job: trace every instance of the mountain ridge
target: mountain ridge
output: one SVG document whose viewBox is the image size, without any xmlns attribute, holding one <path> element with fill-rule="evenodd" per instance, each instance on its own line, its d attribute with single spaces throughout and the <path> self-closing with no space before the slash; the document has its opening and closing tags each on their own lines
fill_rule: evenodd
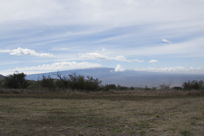
<svg viewBox="0 0 204 136">
<path fill-rule="evenodd" d="M 204 80 L 204 75 L 188 74 L 165 73 L 159 72 L 152 72 L 136 71 L 126 70 L 128 71 L 115 72 L 114 68 L 91 68 L 89 69 L 83 69 L 67 70 L 55 72 L 53 72 L 38 74 L 27 75 L 27 79 L 32 80 L 39 80 L 43 78 L 43 74 L 45 76 L 50 76 L 53 78 L 57 78 L 57 73 L 61 74 L 63 76 L 75 73 L 78 75 L 91 76 L 95 78 L 97 78 L 103 82 L 103 84 L 113 84 L 131 87 L 131 86 L 136 87 L 146 87 L 144 86 L 153 87 L 157 87 L 162 84 L 164 84 L 172 86 L 181 86 L 183 82 L 195 80 Z"/>
</svg>

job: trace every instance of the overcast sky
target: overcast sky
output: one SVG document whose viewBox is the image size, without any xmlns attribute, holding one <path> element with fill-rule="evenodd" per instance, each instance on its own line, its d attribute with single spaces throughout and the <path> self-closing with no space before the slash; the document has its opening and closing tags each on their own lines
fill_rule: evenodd
<svg viewBox="0 0 204 136">
<path fill-rule="evenodd" d="M 28 73 L 27 74 L 74 69 L 103 67 L 114 67 L 116 71 L 133 70 L 165 72 L 188 73 L 204 74 L 204 0 L 0 0 L 0 73 L 5 75 L 10 74 L 16 71 Z"/>
</svg>

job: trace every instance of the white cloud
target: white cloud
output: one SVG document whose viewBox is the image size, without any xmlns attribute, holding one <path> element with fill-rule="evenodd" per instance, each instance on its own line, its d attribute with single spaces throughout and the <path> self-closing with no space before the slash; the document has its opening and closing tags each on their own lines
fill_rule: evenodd
<svg viewBox="0 0 204 136">
<path fill-rule="evenodd" d="M 127 57 L 121 56 L 116 56 L 111 58 L 110 56 L 110 59 L 118 61 L 126 62 L 130 62 L 131 61 L 126 58 Z"/>
<path fill-rule="evenodd" d="M 93 68 L 102 67 L 102 65 L 97 63 L 83 62 L 78 62 L 72 61 L 70 62 L 60 62 L 48 64 L 39 65 L 35 66 L 19 67 L 12 69 L 1 71 L 1 74 L 6 75 L 11 74 L 16 71 L 23 72 L 27 74 L 34 74 L 38 73 L 51 72 L 65 70 L 78 69 Z"/>
<path fill-rule="evenodd" d="M 174 54 L 185 56 L 203 56 L 203 51 L 204 47 L 203 45 L 204 41 L 204 37 L 198 37 L 200 38 L 192 39 L 191 39 L 187 41 L 171 44 L 168 44 L 168 46 L 158 45 L 156 46 L 140 47 L 132 49 L 121 50 L 119 49 L 115 49 L 115 51 L 119 53 L 123 53 L 125 55 L 145 56 L 162 55 L 176 55 Z"/>
<path fill-rule="evenodd" d="M 160 61 L 153 59 L 148 61 L 150 62 L 148 63 L 158 63 Z"/>
<path fill-rule="evenodd" d="M 191 67 L 177 66 L 173 66 L 171 67 L 154 67 L 138 68 L 133 69 L 137 71 L 142 71 L 157 72 L 161 72 L 176 73 L 186 73 L 190 74 L 188 73 L 195 74 L 204 74 L 204 69 L 199 67 Z"/>
<path fill-rule="evenodd" d="M 132 63 L 130 62 L 135 62 L 140 63 L 144 62 L 144 60 L 134 59 L 135 60 L 130 60 L 126 58 L 127 57 L 121 55 L 119 56 L 112 56 L 106 55 L 102 53 L 96 52 L 93 52 L 89 53 L 82 54 L 79 56 L 83 59 L 96 59 L 111 60 L 125 62 Z"/>
<path fill-rule="evenodd" d="M 88 53 L 80 55 L 82 58 L 87 59 L 105 59 L 105 60 L 110 58 L 102 54 L 95 52 L 90 52 L 92 53 Z"/>
<path fill-rule="evenodd" d="M 45 57 L 53 57 L 55 56 L 49 53 L 41 53 L 34 50 L 29 49 L 25 48 L 15 48 L 17 49 L 5 50 L 1 50 L 0 48 L 0 53 L 7 53 L 11 55 L 18 56 L 29 55 L 30 56 Z"/>
<path fill-rule="evenodd" d="M 115 67 L 114 71 L 117 72 L 122 72 L 126 70 L 119 64 Z"/>
<path fill-rule="evenodd" d="M 171 43 L 171 41 L 167 39 L 163 38 L 161 41 L 164 43 L 169 44 Z"/>
</svg>

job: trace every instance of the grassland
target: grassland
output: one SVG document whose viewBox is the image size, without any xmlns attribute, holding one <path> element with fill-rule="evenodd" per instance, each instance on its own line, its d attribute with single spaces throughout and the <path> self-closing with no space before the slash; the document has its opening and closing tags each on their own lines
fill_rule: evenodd
<svg viewBox="0 0 204 136">
<path fill-rule="evenodd" d="M 204 96 L 194 95 L 188 95 L 188 93 L 168 93 L 150 92 L 146 93 L 137 91 L 139 92 L 124 92 L 90 93 L 46 94 L 0 94 L 0 136 L 204 136 Z"/>
</svg>

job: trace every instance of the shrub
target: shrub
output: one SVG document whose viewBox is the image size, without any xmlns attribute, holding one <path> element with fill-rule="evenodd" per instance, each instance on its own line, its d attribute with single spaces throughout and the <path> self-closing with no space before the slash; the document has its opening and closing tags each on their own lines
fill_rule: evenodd
<svg viewBox="0 0 204 136">
<path fill-rule="evenodd" d="M 65 89 L 69 88 L 70 84 L 69 82 L 69 78 L 65 76 L 62 76 L 62 75 L 58 73 L 57 75 L 58 79 L 56 81 L 56 87 L 57 87 L 61 89 Z"/>
<path fill-rule="evenodd" d="M 159 88 L 162 90 L 169 90 L 170 89 L 170 85 L 162 84 L 161 84 Z"/>
<path fill-rule="evenodd" d="M 135 90 L 137 88 L 133 87 L 128 88 L 131 90 Z"/>
<path fill-rule="evenodd" d="M 118 85 L 117 88 L 119 90 L 129 90 L 129 88 L 125 86 L 122 86 Z"/>
<path fill-rule="evenodd" d="M 71 89 L 78 90 L 91 90 L 89 91 L 98 90 L 100 87 L 101 81 L 96 78 L 96 79 L 92 77 L 89 76 L 85 77 L 81 75 L 71 74 L 73 75 L 69 75 L 68 83 Z"/>
<path fill-rule="evenodd" d="M 3 80 L 0 80 L 0 88 L 4 87 L 3 86 Z"/>
<path fill-rule="evenodd" d="M 42 87 L 44 88 L 53 89 L 57 88 L 64 89 L 81 90 L 85 90 L 89 91 L 98 90 L 100 87 L 101 81 L 92 77 L 89 76 L 85 77 L 81 75 L 72 74 L 68 76 L 63 76 L 59 74 L 57 75 L 58 79 L 54 79 L 49 76 L 47 77 L 44 76 L 42 80 L 40 82 Z"/>
<path fill-rule="evenodd" d="M 178 90 L 182 90 L 182 87 L 174 86 L 176 87 L 174 87 L 171 89 Z"/>
<path fill-rule="evenodd" d="M 114 84 L 110 84 L 106 85 L 102 88 L 105 90 L 116 90 L 117 88 L 118 87 Z"/>
<path fill-rule="evenodd" d="M 204 89 L 204 82 L 202 81 L 198 81 L 194 80 L 192 81 L 184 82 L 183 84 L 183 88 L 186 90 L 193 90 L 194 89 L 195 90 Z"/>
<path fill-rule="evenodd" d="M 29 84 L 28 89 L 39 89 L 41 86 L 40 81 L 29 80 L 28 82 Z"/>
<path fill-rule="evenodd" d="M 49 76 L 47 77 L 43 76 L 43 78 L 40 82 L 41 87 L 45 88 L 49 88 L 47 89 L 52 90 L 56 88 L 55 82 L 54 79 Z"/>
<path fill-rule="evenodd" d="M 26 75 L 23 73 L 15 73 L 12 75 L 10 75 L 4 79 L 4 86 L 7 88 L 19 89 L 23 89 L 27 88 L 29 84 L 27 80 L 25 78 Z"/>
<path fill-rule="evenodd" d="M 96 78 L 96 79 L 92 77 L 88 76 L 86 80 L 84 81 L 86 81 L 85 84 L 85 89 L 88 90 L 98 90 L 100 87 L 101 81 Z"/>
</svg>

